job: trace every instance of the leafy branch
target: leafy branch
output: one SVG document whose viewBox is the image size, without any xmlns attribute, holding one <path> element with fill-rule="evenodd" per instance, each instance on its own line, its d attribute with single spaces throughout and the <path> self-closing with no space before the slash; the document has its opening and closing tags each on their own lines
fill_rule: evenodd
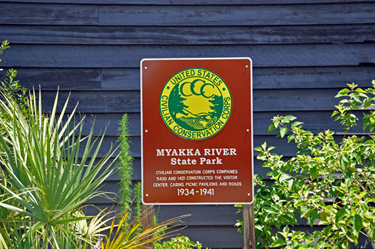
<svg viewBox="0 0 375 249">
<path fill-rule="evenodd" d="M 259 152 L 257 159 L 263 161 L 263 167 L 270 169 L 268 175 L 273 182 L 267 185 L 262 176 L 256 176 L 255 181 L 259 188 L 255 198 L 255 217 L 256 237 L 262 239 L 257 242 L 257 248 L 263 246 L 267 248 L 283 246 L 287 248 L 350 248 L 352 244 L 357 245 L 360 234 L 366 236 L 369 241 L 375 241 L 375 208 L 373 204 L 375 200 L 375 136 L 371 134 L 375 129 L 375 113 L 371 110 L 375 104 L 375 88 L 362 89 L 353 83 L 338 93 L 335 98 L 342 98 L 331 116 L 343 125 L 345 136 L 340 139 L 333 131 L 329 130 L 315 134 L 310 131 L 303 129 L 303 123 L 298 121 L 296 117 L 291 115 L 274 117 L 268 131 L 278 130 L 277 137 L 287 137 L 289 143 L 293 142 L 297 146 L 296 155 L 288 159 L 272 152 L 275 147 L 269 146 L 265 143 L 254 149 Z M 289 228 L 299 224 L 296 215 L 306 219 L 310 226 L 325 225 L 324 229 L 315 231 L 311 234 L 300 231 L 294 231 Z M 351 128 L 357 125 L 358 119 L 352 110 L 363 110 L 363 132 L 367 129 L 371 132 L 367 136 L 347 135 Z M 277 233 L 272 232 L 273 227 L 279 229 Z M 375 87 L 375 80 L 372 80 L 373 87 Z"/>
</svg>

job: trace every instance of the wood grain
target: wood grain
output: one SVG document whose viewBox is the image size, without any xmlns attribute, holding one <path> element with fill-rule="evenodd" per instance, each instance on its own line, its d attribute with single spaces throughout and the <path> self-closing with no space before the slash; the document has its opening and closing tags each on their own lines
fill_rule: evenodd
<svg viewBox="0 0 375 249">
<path fill-rule="evenodd" d="M 0 0 L 0 2 L 25 3 L 71 3 L 76 4 L 105 4 L 136 5 L 193 5 L 233 5 L 237 4 L 246 5 L 255 5 L 286 4 L 301 4 L 301 0 L 270 0 L 266 1 L 260 0 Z M 326 3 L 357 2 L 369 2 L 362 0 L 306 0 L 302 3 L 306 4 L 317 3 Z"/>
<path fill-rule="evenodd" d="M 349 25 L 283 26 L 227 26 L 205 27 L 156 27 L 100 26 L 23 26 L 1 25 L 2 34 L 13 44 L 57 44 L 66 45 L 70 44 L 117 45 L 171 45 L 175 44 L 182 45 L 237 45 L 260 44 L 309 44 L 314 43 L 318 44 L 327 43 L 349 43 L 369 41 L 375 41 L 374 24 L 365 25 L 361 24 L 354 25 L 350 24 Z"/>
<path fill-rule="evenodd" d="M 67 113 L 71 112 L 74 108 L 76 104 L 78 104 L 77 113 L 93 114 L 104 113 L 117 113 L 140 112 L 140 95 L 139 91 L 110 91 L 106 92 L 90 91 L 76 91 L 71 93 L 69 100 L 69 104 L 66 111 Z M 43 102 L 45 106 L 45 111 L 47 112 L 51 111 L 51 109 L 55 100 L 56 94 L 55 92 L 43 92 L 42 95 Z M 57 111 L 61 111 L 70 93 L 68 92 L 60 92 L 58 102 Z"/>
<path fill-rule="evenodd" d="M 187 5 L 182 8 L 178 6 L 161 5 L 94 5 L 27 3 L 2 3 L 0 10 L 0 24 L 73 25 L 101 25 L 148 26 L 211 26 L 234 25 L 238 26 L 259 25 L 296 25 L 329 24 L 361 24 L 372 23 L 371 19 L 375 12 L 374 3 L 367 3 L 314 4 L 304 5 L 246 5 L 242 6 L 234 5 L 223 5 L 219 6 L 207 5 L 203 7 L 198 5 Z"/>
<path fill-rule="evenodd" d="M 68 45 L 64 46 L 52 45 L 13 45 L 12 48 L 4 52 L 2 63 L 3 67 L 14 67 L 75 68 L 139 68 L 140 61 L 144 58 L 195 58 L 218 57 L 252 57 L 254 68 L 263 67 L 295 67 L 318 66 L 354 66 L 364 63 L 375 63 L 375 43 L 362 43 L 360 44 L 343 44 L 301 45 L 260 45 L 246 46 L 242 45 L 234 46 L 121 46 L 114 45 L 112 46 L 104 46 Z"/>
<path fill-rule="evenodd" d="M 99 5 L 99 25 L 117 25 L 140 26 L 220 26 L 237 25 L 241 26 L 256 25 L 301 25 L 324 24 L 341 24 L 372 23 L 372 18 L 375 13 L 375 3 L 341 3 L 339 4 L 283 5 L 246 5 L 242 6 L 232 5 L 213 6 L 209 5 L 203 7 L 198 5 L 187 5 L 182 8 L 179 6 L 120 6 Z"/>
<path fill-rule="evenodd" d="M 40 4 L 18 3 L 1 3 L 0 10 L 0 24 L 25 25 L 35 24 L 50 25 L 98 25 L 98 7 L 93 5 L 77 5 L 55 4 Z"/>
<path fill-rule="evenodd" d="M 42 91 L 56 91 L 59 86 L 60 91 L 91 90 L 89 91 L 118 90 L 122 91 L 127 90 L 140 90 L 140 78 L 139 69 L 125 68 L 84 69 L 44 68 L 17 68 L 18 73 L 17 78 L 22 86 L 31 89 L 33 88 L 38 89 L 40 84 Z M 254 68 L 253 73 L 253 89 L 313 89 L 341 89 L 347 87 L 346 83 L 350 83 L 354 82 L 364 88 L 371 87 L 371 81 L 374 77 L 375 70 L 373 66 L 356 66 L 352 67 L 303 67 L 281 68 Z M 4 68 L 4 71 L 0 72 L 0 77 L 3 78 L 8 68 Z"/>
</svg>

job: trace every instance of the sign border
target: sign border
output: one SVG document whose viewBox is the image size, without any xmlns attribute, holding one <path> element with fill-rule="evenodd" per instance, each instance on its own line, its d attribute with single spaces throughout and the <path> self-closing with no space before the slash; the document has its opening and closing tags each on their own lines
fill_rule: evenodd
<svg viewBox="0 0 375 249">
<path fill-rule="evenodd" d="M 251 120 L 250 118 L 251 126 L 251 149 L 254 149 L 253 142 L 254 144 L 253 123 L 253 60 L 249 57 L 205 57 L 203 58 L 143 58 L 140 62 L 140 98 L 141 138 L 141 187 L 142 203 L 145 205 L 218 205 L 253 204 L 255 199 L 254 192 L 254 154 L 252 153 L 251 161 L 252 181 L 252 202 L 194 202 L 164 203 L 166 202 L 161 203 L 145 202 L 144 197 L 143 178 L 144 180 L 144 171 L 143 138 L 142 134 L 144 130 L 143 127 L 143 113 L 142 115 L 143 107 L 143 83 L 142 85 L 143 79 L 142 75 L 143 69 L 143 61 L 158 61 L 167 60 L 171 61 L 192 60 L 234 60 L 245 59 L 250 61 L 250 102 Z"/>
</svg>

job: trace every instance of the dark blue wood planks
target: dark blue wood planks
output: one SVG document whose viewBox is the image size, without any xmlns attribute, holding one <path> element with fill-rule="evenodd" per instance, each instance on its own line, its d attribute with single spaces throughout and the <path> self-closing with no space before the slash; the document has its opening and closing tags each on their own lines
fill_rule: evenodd
<svg viewBox="0 0 375 249">
<path fill-rule="evenodd" d="M 261 5 L 284 4 L 302 4 L 301 2 L 300 0 L 270 0 L 266 1 L 262 0 L 0 0 L 0 2 L 26 3 L 63 3 L 86 4 L 110 4 L 133 5 L 193 5 L 228 5 L 232 4 L 251 5 Z M 329 3 L 352 2 L 369 2 L 364 0 L 304 0 L 303 4 L 320 3 Z"/>
<path fill-rule="evenodd" d="M 225 26 L 272 25 L 301 25 L 324 24 L 359 24 L 372 23 L 372 18 L 375 13 L 375 3 L 341 3 L 338 4 L 286 5 L 247 5 L 243 6 L 233 5 L 212 6 L 208 5 L 203 8 L 199 5 L 175 6 L 119 6 L 103 5 L 99 6 L 99 25 L 117 25 L 140 26 Z"/>
<path fill-rule="evenodd" d="M 93 5 L 76 5 L 54 4 L 39 4 L 17 3 L 0 3 L 0 24 L 11 24 L 28 25 L 32 24 L 53 25 L 98 25 L 98 7 Z"/>
<path fill-rule="evenodd" d="M 33 87 L 38 89 L 40 84 L 43 91 L 55 91 L 59 87 L 60 91 L 68 91 L 91 90 L 89 91 L 118 90 L 140 90 L 140 76 L 138 68 L 101 68 L 94 69 L 76 68 L 72 69 L 44 68 L 16 68 L 19 72 L 17 77 L 22 85 L 30 89 Z M 278 68 L 256 68 L 253 73 L 253 89 L 264 89 L 331 89 L 329 88 L 340 89 L 346 87 L 346 83 L 355 83 L 362 87 L 369 87 L 375 71 L 374 66 L 333 67 L 300 67 Z M 10 68 L 4 68 L 4 71 L 0 72 L 0 77 L 5 76 L 5 72 Z"/>
<path fill-rule="evenodd" d="M 343 25 L 287 26 L 240 26 L 227 27 L 223 26 L 209 27 L 138 27 L 116 26 L 36 26 L 21 26 L 16 29 L 11 25 L 6 25 L 0 26 L 3 35 L 13 44 L 83 44 L 81 45 L 90 44 L 101 45 L 105 44 L 118 45 L 169 45 L 173 44 L 186 45 L 205 44 L 209 45 L 270 44 L 309 44 L 361 42 L 368 41 L 375 41 L 374 24 L 362 24 L 352 25 Z"/>
<path fill-rule="evenodd" d="M 356 44 L 289 45 L 250 45 L 210 46 L 206 45 L 202 46 L 105 46 L 101 45 L 95 46 L 64 45 L 66 46 L 48 45 L 15 45 L 9 50 L 4 52 L 2 65 L 5 67 L 35 67 L 60 68 L 138 68 L 140 60 L 144 58 L 178 58 L 209 57 L 241 57 L 248 56 L 252 58 L 254 67 L 283 67 L 328 66 L 353 66 L 366 63 L 375 64 L 375 43 L 360 43 Z"/>
</svg>

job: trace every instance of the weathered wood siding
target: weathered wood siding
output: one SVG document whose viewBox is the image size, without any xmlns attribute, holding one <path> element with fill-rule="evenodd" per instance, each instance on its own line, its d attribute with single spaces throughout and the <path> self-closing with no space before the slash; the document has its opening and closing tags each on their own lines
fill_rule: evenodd
<svg viewBox="0 0 375 249">
<path fill-rule="evenodd" d="M 0 0 L 0 39 L 11 41 L 11 49 L 5 51 L 1 68 L 17 68 L 22 85 L 29 88 L 42 86 L 46 110 L 50 107 L 59 86 L 62 102 L 71 91 L 71 104 L 68 109 L 72 109 L 75 102 L 80 101 L 78 112 L 96 116 L 95 133 L 99 134 L 110 120 L 101 156 L 118 138 L 118 121 L 124 113 L 128 113 L 130 120 L 130 129 L 134 162 L 134 181 L 140 180 L 140 114 L 139 63 L 142 58 L 195 57 L 251 57 L 254 64 L 253 76 L 254 96 L 254 145 L 258 146 L 264 141 L 277 147 L 276 151 L 288 157 L 294 154 L 295 148 L 284 140 L 276 139 L 274 133 L 268 134 L 267 129 L 273 116 L 293 114 L 306 123 L 305 128 L 317 132 L 328 128 L 340 132 L 342 128 L 339 123 L 334 123 L 330 116 L 337 101 L 333 96 L 348 83 L 355 82 L 364 87 L 369 86 L 375 74 L 375 1 L 347 0 L 272 0 L 268 1 L 260 0 Z M 240 216 L 232 206 L 162 206 L 159 212 L 159 220 L 189 212 L 193 216 L 185 221 L 188 226 L 182 233 L 202 242 L 204 246 L 215 248 L 242 248 L 242 239 L 233 225 Z M 118 176 L 114 175 L 106 183 L 103 190 L 118 191 Z M 117 204 L 103 199 L 95 199 L 91 201 L 102 208 Z M 266 174 L 259 161 L 255 161 L 255 173 Z M 369 243 L 363 238 L 360 243 L 360 248 L 375 248 L 374 244 Z M 306 221 L 301 220 L 298 229 L 311 230 Z M 86 133 L 93 121 L 88 117 Z M 363 131 L 359 128 L 354 131 L 359 133 Z"/>
</svg>

